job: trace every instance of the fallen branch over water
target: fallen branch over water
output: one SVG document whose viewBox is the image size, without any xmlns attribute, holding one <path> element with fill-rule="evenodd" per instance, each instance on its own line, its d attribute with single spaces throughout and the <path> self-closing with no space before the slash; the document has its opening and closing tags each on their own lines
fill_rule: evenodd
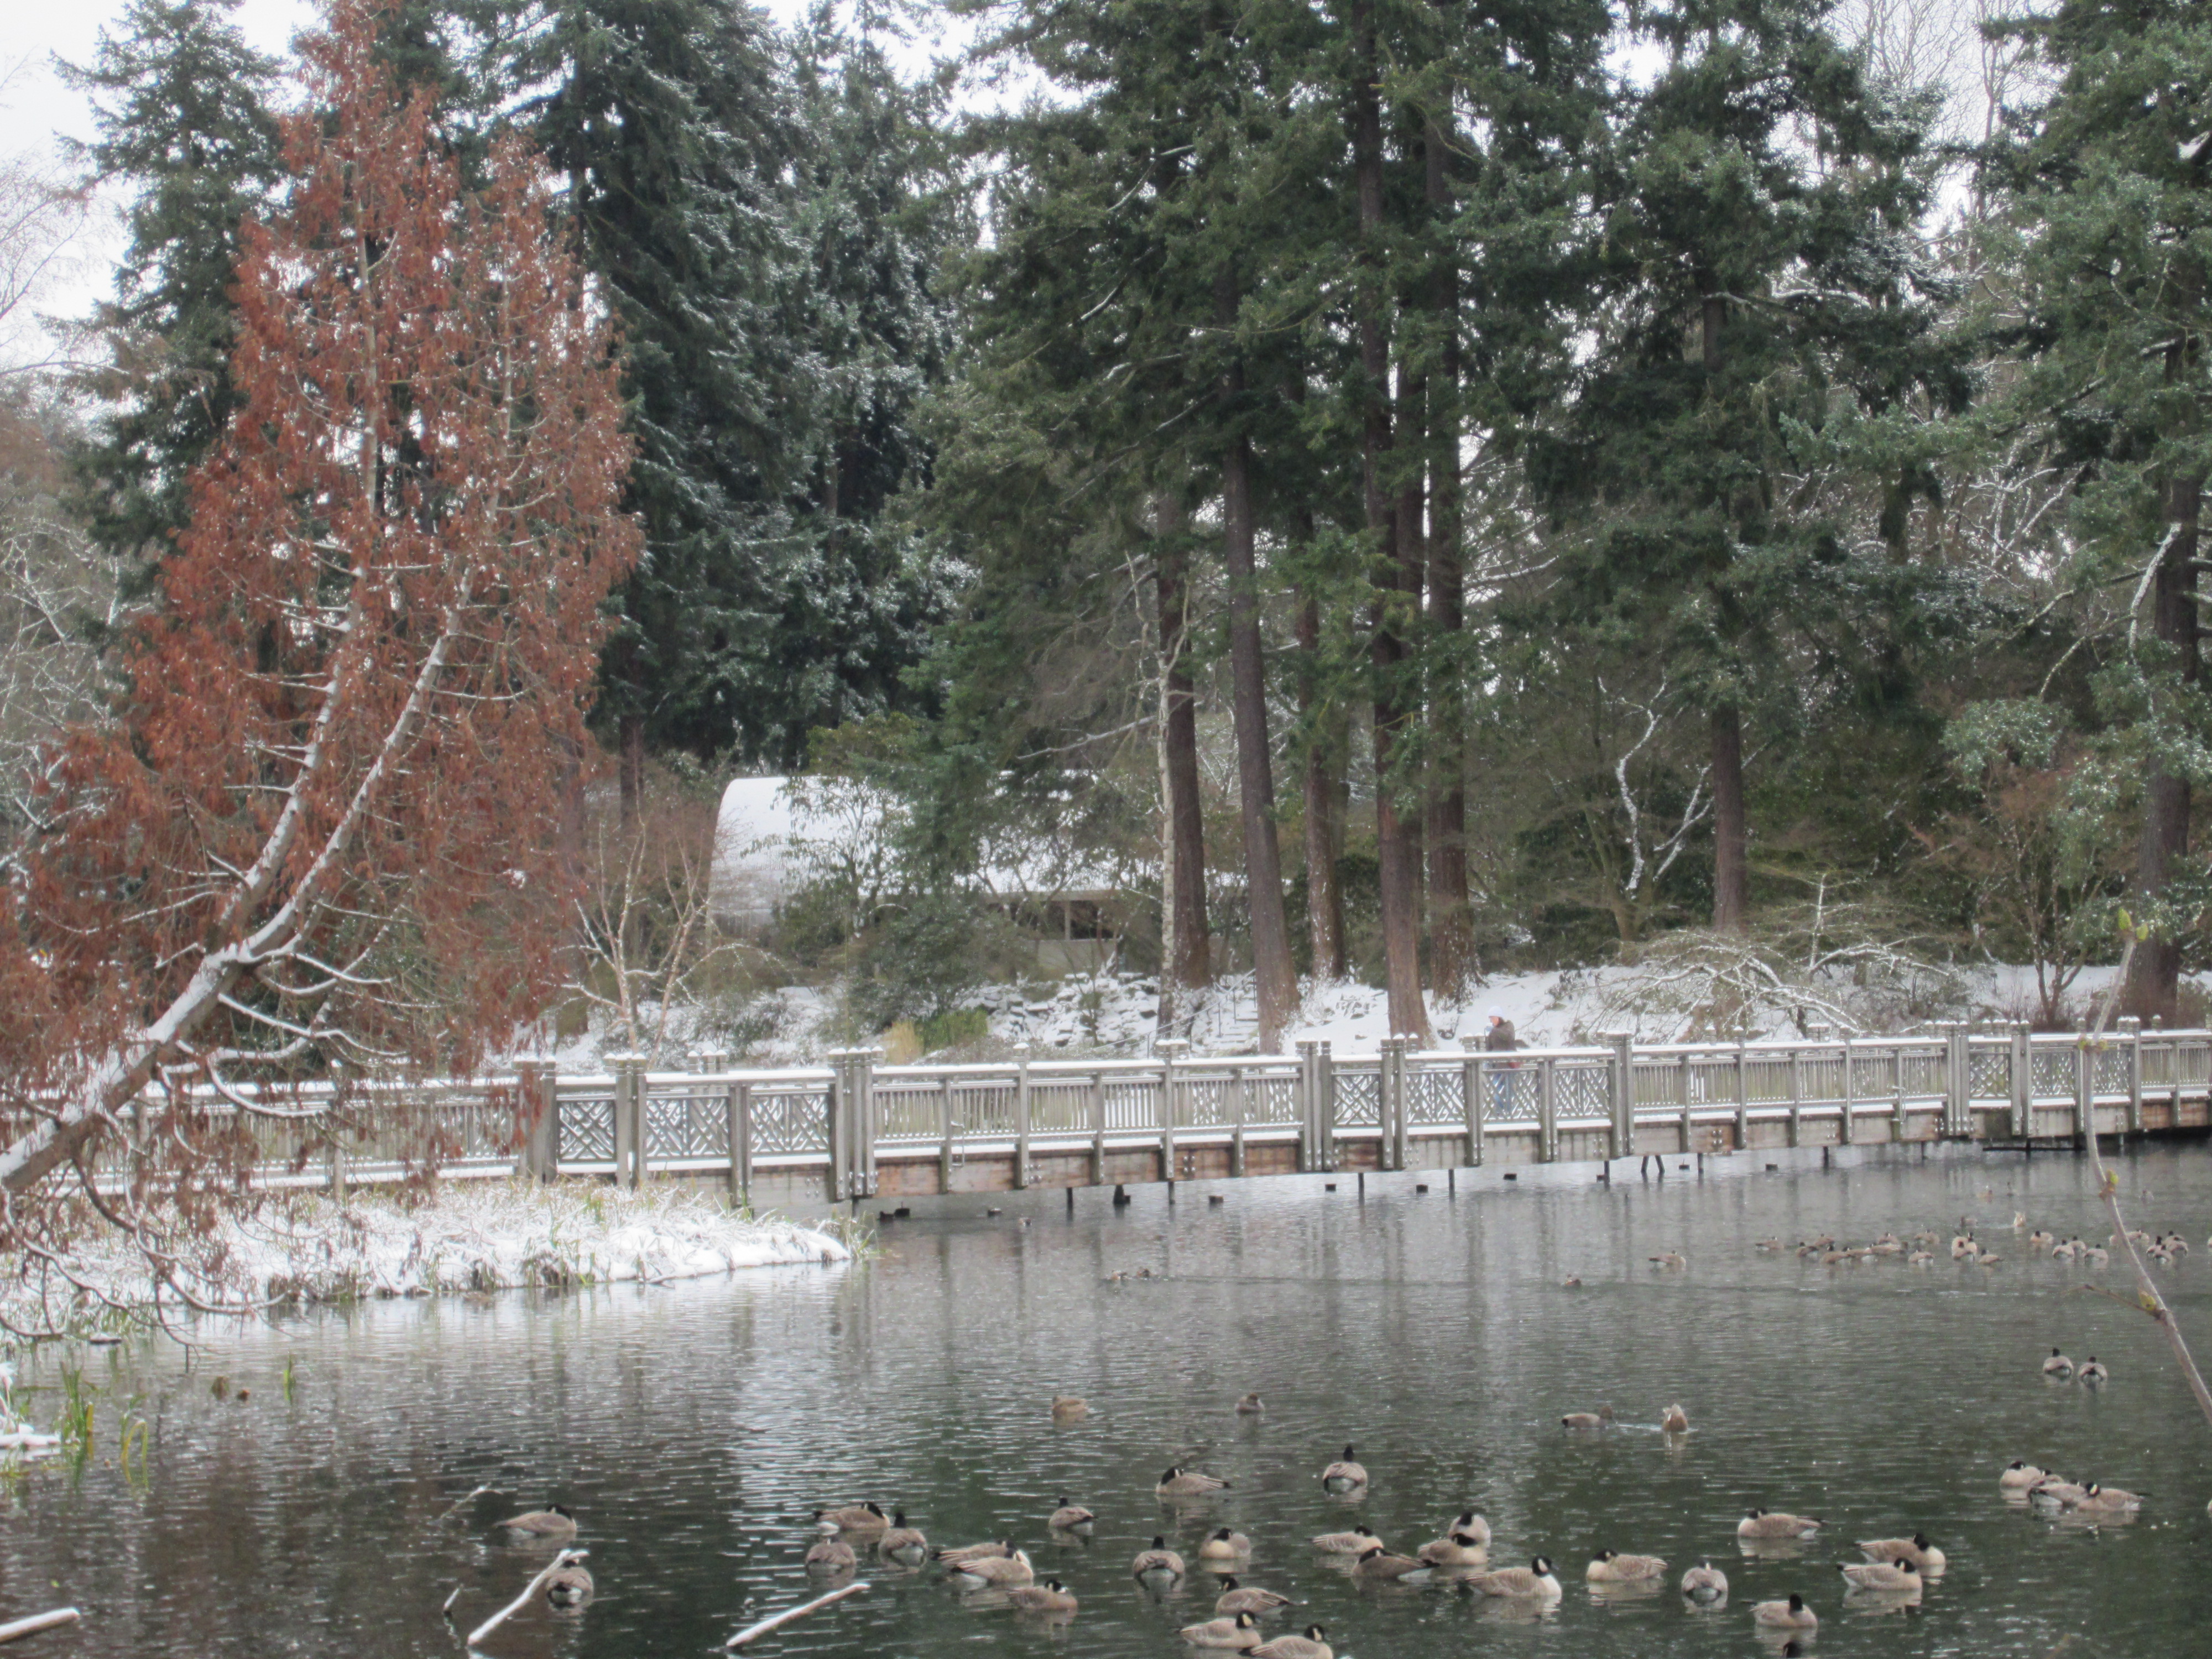
<svg viewBox="0 0 2212 1659">
<path fill-rule="evenodd" d="M 2092 1103 L 2084 1137 L 2099 1190 L 2112 1223 L 2114 1244 L 2124 1252 L 2137 1281 L 2136 1307 L 2160 1326 L 2209 1425 L 2212 1425 L 2212 1392 L 2197 1366 L 2169 1306 L 2164 1300 L 2139 1252 L 2119 1206 L 2118 1176 L 2106 1168 L 2101 1157 Z M 2113 981 L 2114 988 L 2124 987 L 2132 957 L 2141 937 L 2122 912 L 2121 922 L 2128 931 L 2121 962 Z M 2093 1030 L 2081 1040 L 2100 1048 L 2114 1000 L 2107 998 Z"/>
<path fill-rule="evenodd" d="M 725 1651 L 732 1650 L 745 1645 L 758 1637 L 846 1597 L 863 1591 L 867 1588 L 866 1582 L 857 1582 L 761 1621 L 737 1633 L 725 1644 Z"/>
<path fill-rule="evenodd" d="M 465 1645 L 472 1649 L 509 1618 L 527 1605 L 552 1575 L 562 1568 L 585 1559 L 588 1551 L 564 1549 L 557 1553 L 552 1561 L 534 1577 L 518 1597 L 469 1634 Z"/>
<path fill-rule="evenodd" d="M 0 1625 L 0 1643 L 4 1643 L 63 1625 L 76 1622 L 81 1617 L 79 1610 L 73 1607 L 66 1607 Z"/>
</svg>

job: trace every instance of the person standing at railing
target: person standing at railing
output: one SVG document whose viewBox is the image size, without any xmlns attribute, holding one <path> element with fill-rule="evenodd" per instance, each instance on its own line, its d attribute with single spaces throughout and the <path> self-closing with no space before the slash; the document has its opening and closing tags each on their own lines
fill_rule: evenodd
<svg viewBox="0 0 2212 1659">
<path fill-rule="evenodd" d="M 1503 1117 L 1510 1115 L 1519 1062 L 1508 1060 L 1494 1065 L 1490 1071 L 1492 1115 Z M 1510 1053 L 1519 1048 L 1515 1026 L 1500 1008 L 1488 1010 L 1488 1030 L 1482 1042 L 1486 1053 Z"/>
</svg>

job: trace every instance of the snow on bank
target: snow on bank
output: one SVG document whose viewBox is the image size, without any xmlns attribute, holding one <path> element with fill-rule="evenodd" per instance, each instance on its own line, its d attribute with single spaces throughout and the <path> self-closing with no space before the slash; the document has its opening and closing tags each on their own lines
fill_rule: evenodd
<svg viewBox="0 0 2212 1659">
<path fill-rule="evenodd" d="M 1633 1029 L 1642 1042 L 1676 1040 L 1689 1033 L 1664 1005 L 1629 1012 L 1650 971 L 1633 966 L 1609 966 L 1493 975 L 1459 1003 L 1428 997 L 1431 1029 L 1440 1046 L 1481 1036 L 1493 1007 L 1513 1022 L 1525 1046 L 1561 1046 L 1590 1042 L 1601 1029 Z M 1157 1038 L 1158 983 L 1148 977 L 1079 975 L 1044 988 L 982 987 L 960 1000 L 987 1012 L 993 1048 L 1028 1042 L 1036 1053 L 1146 1054 Z M 1371 1053 L 1390 1030 L 1383 990 L 1347 981 L 1309 985 L 1286 1041 L 1328 1041 L 1340 1053 Z M 835 991 L 795 987 L 776 992 L 767 1004 L 774 1034 L 745 1052 L 744 1063 L 767 1066 L 817 1064 L 850 1038 L 836 1033 L 840 1004 Z M 1236 1053 L 1255 1047 L 1257 1012 L 1251 975 L 1226 975 L 1204 994 L 1186 998 L 1175 1032 L 1200 1054 Z M 1984 963 L 1955 971 L 1952 994 L 1928 1016 L 1994 1022 L 2033 1019 L 2039 999 L 2032 968 Z M 2084 969 L 2063 1000 L 2071 1018 L 2110 988 L 2116 969 Z M 1752 1010 L 1752 1036 L 1797 1036 L 1785 1000 Z M 582 1047 L 562 1063 L 592 1064 Z M 2212 975 L 2191 978 L 2200 990 L 2212 989 Z M 1888 1022 L 1875 1021 L 1858 1029 L 1888 1030 Z"/>
<path fill-rule="evenodd" d="M 204 1305 L 245 1309 L 271 1303 L 308 1303 L 696 1278 L 767 1266 L 840 1263 L 851 1260 L 851 1248 L 826 1232 L 784 1221 L 752 1218 L 727 1209 L 709 1194 L 664 1187 L 634 1193 L 591 1183 L 482 1182 L 451 1183 L 413 1207 L 370 1192 L 339 1200 L 304 1193 L 270 1200 L 254 1215 L 226 1218 L 179 1273 L 193 1300 Z M 118 1235 L 90 1239 L 70 1267 L 82 1291 L 27 1274 L 0 1291 L 0 1315 L 17 1331 L 84 1327 L 144 1306 L 150 1291 L 144 1261 Z"/>
</svg>

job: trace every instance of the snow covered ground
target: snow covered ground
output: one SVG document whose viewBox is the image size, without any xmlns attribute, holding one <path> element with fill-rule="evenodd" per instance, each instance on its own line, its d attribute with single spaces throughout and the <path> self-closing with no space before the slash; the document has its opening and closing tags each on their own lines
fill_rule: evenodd
<svg viewBox="0 0 2212 1659">
<path fill-rule="evenodd" d="M 1647 969 L 1629 965 L 1494 975 L 1459 1004 L 1429 999 L 1432 1030 L 1442 1046 L 1481 1036 L 1493 1007 L 1512 1021 L 1524 1046 L 1553 1046 L 1590 1041 L 1601 1030 L 1633 1029 L 1642 1041 L 1667 1041 L 1690 1034 L 1665 1006 L 1641 1006 Z M 1036 1052 L 1139 1054 L 1148 1052 L 1157 1035 L 1158 981 L 1147 978 L 1072 976 L 1057 985 L 1029 992 L 1013 985 L 981 988 L 962 1000 L 988 1010 L 992 1046 L 1029 1043 Z M 1389 1030 L 1384 992 L 1355 981 L 1310 985 L 1288 1040 L 1329 1041 L 1339 1052 L 1370 1052 Z M 772 994 L 773 1036 L 748 1052 L 745 1062 L 758 1065 L 815 1064 L 841 1042 L 831 1036 L 839 1008 L 835 990 L 793 987 Z M 2032 968 L 1987 964 L 1955 972 L 1929 1016 L 1991 1022 L 2033 1018 L 2039 1000 Z M 1200 997 L 1188 998 L 1176 1031 L 1200 1053 L 1233 1052 L 1253 1046 L 1256 1013 L 1251 976 L 1228 976 Z M 1784 998 L 1753 1010 L 1753 1035 L 1792 1036 L 1806 1012 Z M 2113 969 L 2093 967 L 2069 987 L 2065 1006 L 2078 1014 L 2112 984 Z M 1869 1021 L 1862 1030 L 1888 1029 L 1885 1023 Z"/>
<path fill-rule="evenodd" d="M 390 1197 L 362 1193 L 339 1202 L 313 1193 L 273 1198 L 253 1216 L 226 1218 L 205 1247 L 194 1249 L 185 1285 L 204 1304 L 240 1308 L 283 1301 L 313 1302 L 700 1277 L 766 1266 L 842 1263 L 852 1257 L 848 1246 L 825 1232 L 779 1220 L 746 1218 L 704 1193 L 663 1186 L 634 1193 L 599 1185 L 476 1182 L 444 1184 L 429 1200 L 409 1207 Z M 125 1317 L 147 1296 L 145 1263 L 118 1234 L 91 1238 L 69 1266 L 81 1288 L 29 1272 L 0 1288 L 0 1316 L 16 1332 L 82 1328 Z"/>
</svg>

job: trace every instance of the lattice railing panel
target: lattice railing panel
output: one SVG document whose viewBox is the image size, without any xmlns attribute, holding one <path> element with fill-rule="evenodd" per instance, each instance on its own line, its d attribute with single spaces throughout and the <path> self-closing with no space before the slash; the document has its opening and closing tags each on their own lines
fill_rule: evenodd
<svg viewBox="0 0 2212 1659">
<path fill-rule="evenodd" d="M 564 1097 L 560 1102 L 556 1157 L 562 1161 L 597 1162 L 613 1159 L 615 1103 L 612 1095 Z"/>
</svg>

